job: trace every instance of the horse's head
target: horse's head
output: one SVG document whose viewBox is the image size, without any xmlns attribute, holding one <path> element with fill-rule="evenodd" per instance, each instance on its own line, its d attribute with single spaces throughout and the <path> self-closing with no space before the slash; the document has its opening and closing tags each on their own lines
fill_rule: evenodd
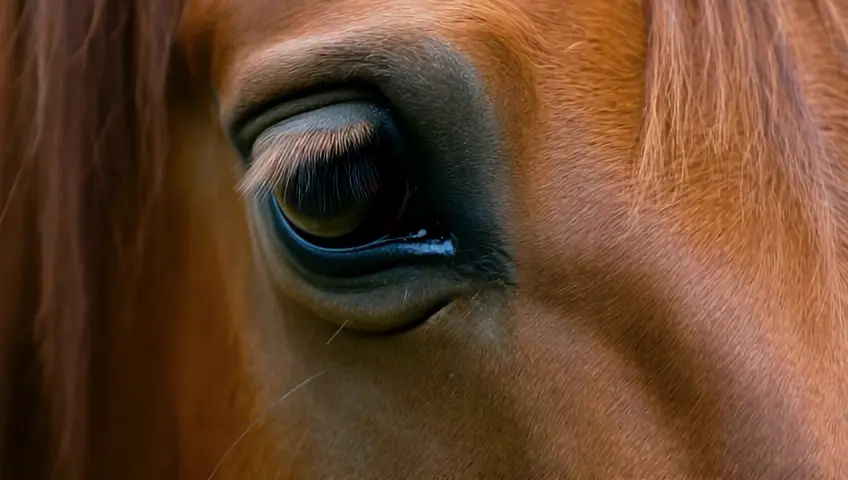
<svg viewBox="0 0 848 480">
<path fill-rule="evenodd" d="M 7 452 L 30 453 L 0 459 L 21 476 L 49 464 L 68 476 L 90 469 L 86 478 L 769 478 L 838 478 L 846 473 L 848 438 L 845 296 L 848 199 L 848 71 L 844 11 L 831 2 L 558 0 L 287 0 L 189 0 L 179 9 L 166 2 L 67 2 L 64 9 L 19 0 L 0 14 L 4 51 L 1 191 L 5 193 L 1 230 L 4 328 L 0 376 L 17 394 L 5 407 Z"/>
</svg>

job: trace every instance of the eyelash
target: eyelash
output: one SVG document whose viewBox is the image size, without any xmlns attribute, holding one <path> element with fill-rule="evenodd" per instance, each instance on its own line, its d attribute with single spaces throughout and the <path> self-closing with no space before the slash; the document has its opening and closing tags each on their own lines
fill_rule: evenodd
<svg viewBox="0 0 848 480">
<path fill-rule="evenodd" d="M 271 127 L 260 134 L 254 142 L 247 171 L 239 187 L 242 192 L 255 196 L 265 196 L 281 186 L 290 188 L 289 183 L 297 178 L 303 178 L 302 171 L 314 171 L 323 167 L 322 163 L 334 162 L 341 156 L 367 148 L 374 140 L 375 133 L 370 125 L 357 124 L 341 132 L 325 132 L 310 130 L 295 135 L 279 133 L 280 127 Z M 298 184 L 303 188 L 303 181 Z"/>
<path fill-rule="evenodd" d="M 322 213 L 328 213 L 350 201 L 361 206 L 366 205 L 370 197 L 376 194 L 381 180 L 379 170 L 361 149 L 357 149 L 335 158 L 319 157 L 309 159 L 290 171 L 291 172 L 280 184 L 281 193 L 292 206 L 302 210 L 316 209 Z"/>
</svg>

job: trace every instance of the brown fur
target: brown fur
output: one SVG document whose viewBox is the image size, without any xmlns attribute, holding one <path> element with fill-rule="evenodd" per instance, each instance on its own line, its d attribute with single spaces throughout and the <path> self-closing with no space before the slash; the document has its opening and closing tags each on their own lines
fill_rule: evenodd
<svg viewBox="0 0 848 480">
<path fill-rule="evenodd" d="M 562 478 L 848 478 L 848 192 L 848 8 L 836 1 L 767 0 L 545 1 L 352 0 L 271 2 L 216 0 L 158 1 L 15 1 L 0 4 L 0 436 L 0 478 L 217 478 Z M 327 324 L 344 316 L 332 297 L 308 286 L 287 267 L 249 195 L 240 196 L 236 185 L 263 186 L 280 168 L 270 162 L 253 177 L 239 178 L 238 158 L 221 126 L 236 98 L 271 76 L 275 51 L 293 58 L 335 43 L 391 49 L 400 39 L 440 37 L 472 59 L 497 109 L 512 163 L 509 229 L 514 234 L 517 289 L 507 297 L 484 285 L 414 331 L 394 337 L 363 338 Z M 298 79 L 285 76 L 272 83 L 284 90 Z"/>
</svg>

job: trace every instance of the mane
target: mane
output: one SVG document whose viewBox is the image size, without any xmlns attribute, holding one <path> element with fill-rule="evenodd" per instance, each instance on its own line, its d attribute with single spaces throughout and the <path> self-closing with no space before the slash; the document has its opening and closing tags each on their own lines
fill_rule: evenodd
<svg viewBox="0 0 848 480">
<path fill-rule="evenodd" d="M 164 0 L 111 1 L 101 0 L 6 0 L 0 7 L 0 266 L 0 335 L 12 332 L 0 346 L 0 478 L 59 478 L 78 479 L 86 477 L 89 409 L 89 380 L 97 322 L 114 320 L 105 318 L 103 292 L 109 265 L 118 258 L 130 268 L 140 268 L 140 254 L 161 178 L 166 150 L 164 95 L 180 2 Z M 31 425 L 32 418 L 43 418 L 43 425 Z"/>
<path fill-rule="evenodd" d="M 810 302 L 828 305 L 833 316 L 841 316 L 843 287 L 837 260 L 840 239 L 847 235 L 845 222 L 837 214 L 839 183 L 833 173 L 845 152 L 835 152 L 823 126 L 816 123 L 809 97 L 800 80 L 802 68 L 798 64 L 808 55 L 799 36 L 822 31 L 831 45 L 817 45 L 819 60 L 809 60 L 808 66 L 824 60 L 836 63 L 843 79 L 848 72 L 844 59 L 848 57 L 848 27 L 833 0 L 818 0 L 802 6 L 794 2 L 763 0 L 675 0 L 647 2 L 646 98 L 640 155 L 635 166 L 639 202 L 661 199 L 697 204 L 694 208 L 710 208 L 715 222 L 748 226 L 764 235 L 746 240 L 760 243 L 747 251 L 763 252 L 778 271 L 798 271 L 808 252 L 821 297 Z"/>
</svg>

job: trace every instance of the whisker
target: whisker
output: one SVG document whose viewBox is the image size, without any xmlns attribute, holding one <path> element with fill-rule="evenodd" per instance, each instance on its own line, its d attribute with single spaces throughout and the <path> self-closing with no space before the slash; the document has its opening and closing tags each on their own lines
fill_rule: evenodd
<svg viewBox="0 0 848 480">
<path fill-rule="evenodd" d="M 212 480 L 224 462 L 239 443 L 246 437 L 249 432 L 275 408 L 291 395 L 312 381 L 328 372 L 329 368 L 314 374 L 284 394 L 273 402 L 255 417 L 248 426 L 224 452 L 207 480 Z"/>
<path fill-rule="evenodd" d="M 326 344 L 328 345 L 344 328 L 348 322 L 347 318 L 343 323 L 335 332 L 329 339 Z"/>
</svg>

